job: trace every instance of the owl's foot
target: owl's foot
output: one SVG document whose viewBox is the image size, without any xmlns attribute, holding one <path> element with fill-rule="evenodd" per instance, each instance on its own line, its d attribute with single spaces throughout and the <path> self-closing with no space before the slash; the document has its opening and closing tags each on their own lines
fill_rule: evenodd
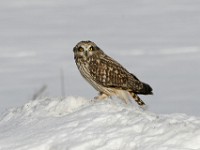
<svg viewBox="0 0 200 150">
<path fill-rule="evenodd" d="M 102 95 L 99 95 L 95 97 L 93 98 L 95 99 L 90 100 L 90 103 L 94 103 L 100 100 L 106 100 L 104 99 L 108 98 L 108 96 L 104 94 L 105 95 L 100 94 Z"/>
<path fill-rule="evenodd" d="M 97 96 L 93 98 L 96 100 L 99 99 L 100 100 L 104 100 L 108 98 L 109 96 L 103 93 L 101 93 Z"/>
</svg>

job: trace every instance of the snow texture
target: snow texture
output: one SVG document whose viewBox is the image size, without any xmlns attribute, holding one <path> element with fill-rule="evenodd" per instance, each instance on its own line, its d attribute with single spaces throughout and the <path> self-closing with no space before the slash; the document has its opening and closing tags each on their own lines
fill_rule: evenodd
<svg viewBox="0 0 200 150">
<path fill-rule="evenodd" d="M 104 101 L 91 101 L 81 97 L 68 97 L 66 98 L 47 98 L 31 101 L 20 107 L 11 109 L 4 113 L 0 118 L 0 149 L 3 150 L 95 150 L 117 150 L 121 149 L 126 150 L 194 150 L 200 149 L 200 118 L 199 118 L 182 114 L 157 115 L 146 110 L 143 110 L 131 104 L 127 105 L 117 99 L 111 99 Z"/>
</svg>

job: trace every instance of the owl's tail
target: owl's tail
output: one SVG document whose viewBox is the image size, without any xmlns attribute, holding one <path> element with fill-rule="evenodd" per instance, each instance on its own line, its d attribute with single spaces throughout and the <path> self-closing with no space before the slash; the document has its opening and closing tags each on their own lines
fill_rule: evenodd
<svg viewBox="0 0 200 150">
<path fill-rule="evenodd" d="M 135 92 L 138 94 L 151 95 L 154 93 L 152 92 L 153 90 L 150 85 L 147 84 L 142 82 L 143 87 L 139 92 Z"/>
<path fill-rule="evenodd" d="M 132 92 L 130 92 L 131 95 L 137 103 L 138 105 L 142 106 L 146 105 L 145 104 L 140 98 L 138 95 Z"/>
</svg>

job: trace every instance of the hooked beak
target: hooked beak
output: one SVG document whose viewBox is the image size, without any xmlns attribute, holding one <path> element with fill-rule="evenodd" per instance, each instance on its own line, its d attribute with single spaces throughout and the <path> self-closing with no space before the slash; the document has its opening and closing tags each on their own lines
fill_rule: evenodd
<svg viewBox="0 0 200 150">
<path fill-rule="evenodd" d="M 88 57 L 88 53 L 89 52 L 85 51 L 85 56 Z"/>
</svg>

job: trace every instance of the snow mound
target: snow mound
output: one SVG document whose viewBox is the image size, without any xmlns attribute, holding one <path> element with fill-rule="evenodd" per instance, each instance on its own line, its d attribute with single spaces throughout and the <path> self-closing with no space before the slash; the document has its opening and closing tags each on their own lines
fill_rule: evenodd
<svg viewBox="0 0 200 150">
<path fill-rule="evenodd" d="M 200 149 L 200 118 L 183 114 L 158 115 L 135 107 L 131 105 L 126 105 L 117 100 L 99 101 L 92 101 L 79 97 L 69 97 L 65 98 L 47 98 L 31 101 L 23 106 L 18 108 L 11 109 L 0 116 L 0 149 L 3 150 L 70 150 L 117 150 L 122 149 L 129 150 L 168 150 L 181 150 Z"/>
<path fill-rule="evenodd" d="M 88 100 L 85 99 L 80 97 L 76 98 L 72 97 L 69 97 L 64 99 L 60 98 L 54 98 L 56 99 L 47 98 L 34 100 L 27 103 L 23 106 L 18 108 L 14 108 L 9 110 L 9 114 L 8 112 L 4 118 L 3 116 L 3 120 L 8 120 L 19 117 L 21 116 L 22 118 L 26 116 L 26 117 L 30 116 L 39 117 L 45 117 L 49 116 L 56 117 L 62 116 L 81 108 L 82 105 L 86 106 L 86 103 L 88 103 Z"/>
</svg>

